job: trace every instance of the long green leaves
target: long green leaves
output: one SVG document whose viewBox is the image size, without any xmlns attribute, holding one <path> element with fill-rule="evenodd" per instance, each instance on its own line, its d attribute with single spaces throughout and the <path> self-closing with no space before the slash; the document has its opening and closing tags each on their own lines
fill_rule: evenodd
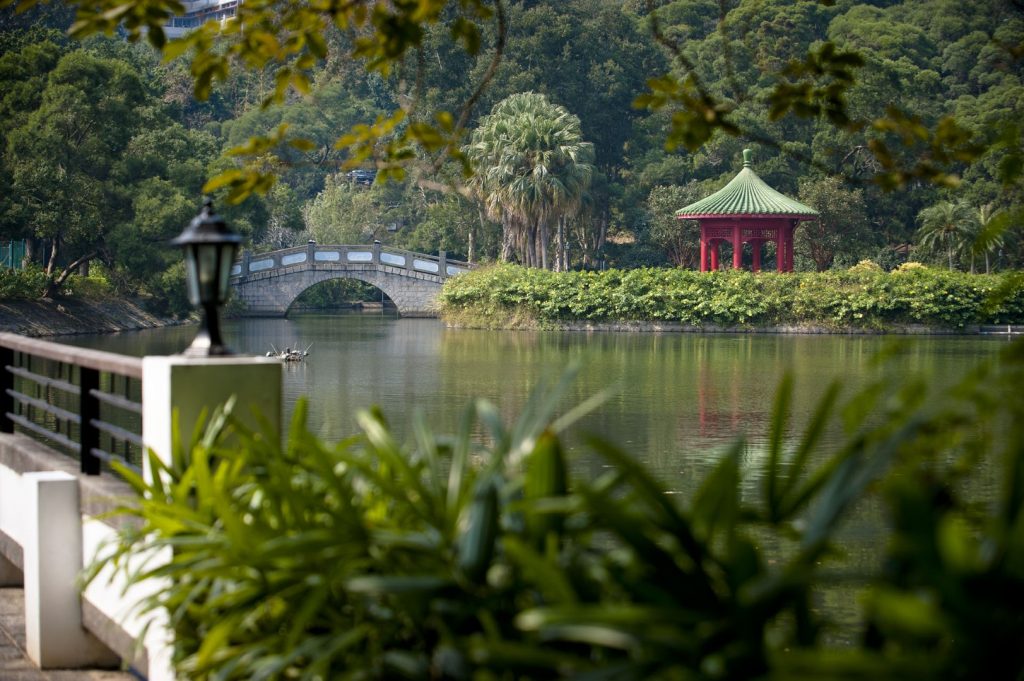
<svg viewBox="0 0 1024 681">
<path fill-rule="evenodd" d="M 970 678 L 972 670 L 991 669 L 997 678 L 1017 678 L 1023 666 L 1024 592 L 1024 350 L 1015 344 L 993 369 L 979 369 L 937 402 L 927 403 L 913 380 L 883 381 L 842 402 L 839 384 L 828 387 L 802 430 L 790 412 L 792 381 L 780 384 L 764 450 L 738 442 L 724 451 L 693 497 L 682 502 L 629 453 L 597 438 L 585 439 L 590 452 L 606 461 L 610 471 L 592 481 L 575 476 L 561 434 L 581 409 L 557 416 L 570 378 L 538 393 L 511 428 L 486 401 L 469 405 L 454 437 L 440 437 L 418 418 L 409 445 L 398 442 L 378 412 L 360 414 L 361 435 L 331 446 L 304 429 L 305 405 L 298 405 L 287 445 L 280 447 L 275 433 L 246 431 L 223 409 L 165 464 L 151 454 L 152 480 L 126 476 L 141 496 L 122 510 L 136 519 L 107 557 L 134 582 L 158 578 L 155 595 L 141 607 L 166 610 L 174 631 L 177 669 L 194 679 L 349 678 L 541 679 L 704 678 Z M 865 501 L 888 510 L 870 565 L 846 560 L 844 522 Z M 845 631 L 848 647 L 835 650 L 822 635 L 835 624 L 818 600 L 844 598 L 859 590 L 860 623 Z M 988 456 L 1000 466 L 998 498 L 981 505 L 971 498 L 977 464 Z M 741 494 L 752 471 L 761 475 L 761 495 Z M 822 452 L 826 434 L 838 444 Z"/>
</svg>

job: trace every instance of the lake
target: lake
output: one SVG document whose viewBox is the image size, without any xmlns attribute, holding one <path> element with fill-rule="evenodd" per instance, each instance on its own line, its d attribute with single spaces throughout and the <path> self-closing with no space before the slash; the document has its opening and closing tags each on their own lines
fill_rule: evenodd
<svg viewBox="0 0 1024 681">
<path fill-rule="evenodd" d="M 668 489 L 686 502 L 737 435 L 745 435 L 743 495 L 756 496 L 776 387 L 787 371 L 794 377 L 792 434 L 799 433 L 831 382 L 841 381 L 845 397 L 881 378 L 904 384 L 916 377 L 927 378 L 935 395 L 983 361 L 995 359 L 1006 337 L 645 333 L 519 332 L 447 329 L 436 319 L 403 319 L 381 314 L 309 315 L 283 319 L 232 320 L 225 324 L 225 338 L 237 352 L 261 355 L 275 348 L 309 349 L 307 360 L 284 365 L 285 403 L 289 413 L 300 398 L 309 398 L 310 429 L 327 439 L 338 440 L 356 431 L 355 411 L 379 404 L 398 433 L 408 433 L 410 418 L 420 409 L 436 432 L 452 433 L 463 409 L 473 397 L 494 401 L 508 423 L 517 416 L 536 386 L 553 383 L 575 362 L 580 370 L 563 404 L 563 411 L 605 390 L 607 400 L 575 426 L 568 439 L 574 474 L 594 477 L 607 464 L 577 444 L 582 432 L 597 433 L 620 445 L 655 470 Z M 837 535 L 845 556 L 844 566 L 862 574 L 877 571 L 886 518 L 878 498 L 870 495 L 859 502 Z M 191 342 L 196 327 L 173 327 L 129 333 L 61 338 L 63 342 L 138 356 L 179 352 Z M 828 587 L 819 594 L 819 604 L 839 626 L 827 639 L 851 643 L 859 631 L 859 582 Z M 993 499 L 1000 472 L 988 461 L 969 492 L 976 500 Z M 840 425 L 832 424 L 816 457 L 825 457 L 842 435 Z"/>
<path fill-rule="evenodd" d="M 356 432 L 355 411 L 378 404 L 398 431 L 406 434 L 413 412 L 420 409 L 438 432 L 453 432 L 463 409 L 472 398 L 488 398 L 511 422 L 536 387 L 556 380 L 575 362 L 581 367 L 564 404 L 565 409 L 605 390 L 607 401 L 580 422 L 573 432 L 595 432 L 621 445 L 652 467 L 678 491 L 687 491 L 714 464 L 723 448 L 743 433 L 748 441 L 747 457 L 754 462 L 766 439 L 776 387 L 787 371 L 794 377 L 794 433 L 800 429 L 831 381 L 841 380 L 845 396 L 886 375 L 903 381 L 915 376 L 928 377 L 939 391 L 982 361 L 994 357 L 1007 340 L 998 337 L 730 334 L 451 330 L 435 319 L 405 319 L 379 314 L 301 315 L 286 319 L 248 319 L 227 321 L 224 331 L 228 344 L 238 352 L 261 355 L 274 348 L 310 348 L 307 360 L 285 365 L 285 402 L 289 412 L 300 397 L 308 397 L 311 430 L 328 439 L 339 439 Z M 188 346 L 196 327 L 172 327 L 128 333 L 59 338 L 63 342 L 132 355 L 175 353 Z M 602 464 L 584 455 L 573 464 L 584 469 Z M 750 484 L 756 482 L 757 466 L 748 466 Z M 833 442 L 841 434 L 834 428 L 825 439 Z"/>
</svg>

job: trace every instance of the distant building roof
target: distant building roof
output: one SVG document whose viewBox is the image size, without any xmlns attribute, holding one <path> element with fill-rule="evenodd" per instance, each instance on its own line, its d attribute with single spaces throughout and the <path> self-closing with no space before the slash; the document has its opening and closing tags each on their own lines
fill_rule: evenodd
<svg viewBox="0 0 1024 681">
<path fill-rule="evenodd" d="M 818 216 L 818 211 L 786 196 L 767 185 L 751 168 L 751 150 L 745 149 L 743 153 L 744 159 L 744 167 L 725 187 L 712 195 L 676 211 L 676 217 L 690 219 L 740 215 L 789 217 L 811 219 Z"/>
</svg>

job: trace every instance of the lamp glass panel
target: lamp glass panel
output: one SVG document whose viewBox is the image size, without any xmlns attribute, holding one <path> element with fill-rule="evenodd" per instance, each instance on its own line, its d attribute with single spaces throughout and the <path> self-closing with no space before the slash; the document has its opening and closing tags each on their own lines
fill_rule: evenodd
<svg viewBox="0 0 1024 681">
<path fill-rule="evenodd" d="M 185 258 L 186 278 L 188 294 L 190 303 L 195 306 L 200 304 L 199 277 L 196 250 L 195 246 L 189 246 L 185 248 Z"/>
<path fill-rule="evenodd" d="M 198 266 L 200 303 L 211 303 L 217 301 L 217 284 L 219 245 L 215 244 L 204 243 L 196 246 Z"/>
<path fill-rule="evenodd" d="M 218 292 L 218 303 L 222 303 L 226 302 L 228 295 L 231 270 L 234 263 L 237 247 L 235 244 L 224 244 L 221 248 L 221 255 L 219 265 L 217 290 Z"/>
</svg>

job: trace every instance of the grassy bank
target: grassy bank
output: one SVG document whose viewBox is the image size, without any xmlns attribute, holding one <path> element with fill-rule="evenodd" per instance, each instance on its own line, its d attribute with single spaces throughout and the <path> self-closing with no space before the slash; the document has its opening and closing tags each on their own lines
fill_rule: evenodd
<svg viewBox="0 0 1024 681">
<path fill-rule="evenodd" d="M 1024 278 L 1021 274 L 977 275 L 933 269 L 910 263 L 889 274 L 868 263 L 844 271 L 784 274 L 733 271 L 706 273 L 675 269 L 642 269 L 622 271 L 556 273 L 507 265 L 484 268 L 448 280 L 440 298 L 442 317 L 451 324 L 484 328 L 546 328 L 590 322 L 667 322 L 703 328 L 815 327 L 837 330 L 884 330 L 911 325 L 948 329 L 962 329 L 979 324 L 1019 324 L 1024 322 Z"/>
</svg>

